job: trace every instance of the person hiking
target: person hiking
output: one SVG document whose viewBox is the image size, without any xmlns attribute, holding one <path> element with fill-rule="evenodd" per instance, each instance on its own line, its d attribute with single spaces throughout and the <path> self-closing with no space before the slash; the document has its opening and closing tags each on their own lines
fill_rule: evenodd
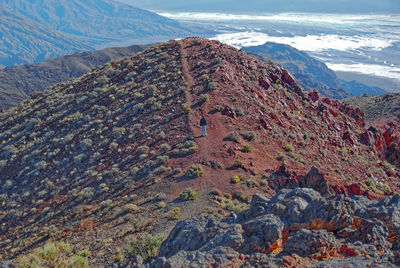
<svg viewBox="0 0 400 268">
<path fill-rule="evenodd" d="M 204 137 L 207 135 L 206 128 L 207 123 L 205 117 L 204 119 L 204 115 L 202 113 L 202 117 L 200 121 L 201 131 L 201 136 Z"/>
</svg>

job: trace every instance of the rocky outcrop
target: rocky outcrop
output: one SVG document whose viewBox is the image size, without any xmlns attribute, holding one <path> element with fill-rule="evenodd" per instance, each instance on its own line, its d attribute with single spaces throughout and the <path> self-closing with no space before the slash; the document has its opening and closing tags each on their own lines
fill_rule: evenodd
<svg viewBox="0 0 400 268">
<path fill-rule="evenodd" d="M 271 187 L 276 191 L 286 188 L 287 189 L 295 189 L 300 187 L 305 188 L 311 188 L 319 192 L 322 196 L 326 196 L 331 194 L 328 183 L 324 176 L 317 168 L 313 167 L 306 175 L 302 176 L 298 176 L 296 173 L 287 171 L 285 165 L 282 165 L 279 170 L 275 172 L 269 177 L 268 182 Z"/>
<path fill-rule="evenodd" d="M 352 198 L 341 195 L 322 196 L 319 192 L 309 188 L 298 188 L 293 190 L 289 189 L 282 189 L 271 200 L 259 194 L 254 196 L 249 209 L 236 216 L 231 216 L 222 221 L 217 221 L 203 217 L 185 220 L 178 223 L 161 247 L 159 257 L 146 266 L 155 267 L 245 267 L 257 265 L 270 267 L 285 266 L 331 267 L 342 266 L 349 263 L 357 267 L 384 264 L 386 268 L 400 264 L 398 251 L 400 246 L 399 240 L 400 230 L 400 195 L 390 196 L 380 201 L 368 199 L 362 196 L 356 196 Z"/>
</svg>

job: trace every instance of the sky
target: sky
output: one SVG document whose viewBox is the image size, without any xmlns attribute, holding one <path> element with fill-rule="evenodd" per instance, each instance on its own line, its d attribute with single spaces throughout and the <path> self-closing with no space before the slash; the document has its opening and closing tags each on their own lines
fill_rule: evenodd
<svg viewBox="0 0 400 268">
<path fill-rule="evenodd" d="M 359 13 L 400 13 L 400 0 L 313 0 L 249 0 L 245 1 L 241 0 L 156 0 L 117 0 L 126 3 L 128 3 L 140 8 L 157 11 L 176 11 L 221 12 L 227 12 L 244 13 L 253 12 L 257 13 L 292 12 L 307 12 L 330 13 L 346 13 L 350 14 Z"/>
</svg>

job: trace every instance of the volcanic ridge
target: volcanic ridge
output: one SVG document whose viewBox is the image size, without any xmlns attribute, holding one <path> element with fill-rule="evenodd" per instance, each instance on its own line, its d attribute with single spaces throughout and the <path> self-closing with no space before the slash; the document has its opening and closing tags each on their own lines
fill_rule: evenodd
<svg viewBox="0 0 400 268">
<path fill-rule="evenodd" d="M 124 243 L 141 233 L 167 234 L 179 220 L 201 215 L 222 219 L 231 211 L 238 213 L 249 208 L 254 193 L 261 193 L 269 198 L 284 188 L 294 189 L 301 187 L 313 188 L 317 195 L 326 196 L 341 194 L 351 197 L 383 198 L 399 191 L 399 139 L 397 126 L 391 125 L 384 129 L 365 128 L 363 112 L 339 101 L 320 97 L 317 91 L 307 92 L 299 87 L 289 72 L 271 63 L 265 63 L 234 48 L 215 41 L 196 38 L 189 38 L 155 45 L 137 54 L 106 64 L 79 78 L 55 85 L 42 93 L 34 94 L 19 106 L 0 114 L 0 229 L 0 252 L 4 259 L 21 259 L 22 255 L 50 240 L 64 241 L 91 252 L 90 265 L 104 265 L 123 260 Z M 200 137 L 199 121 L 203 112 L 208 122 L 207 137 Z"/>
</svg>

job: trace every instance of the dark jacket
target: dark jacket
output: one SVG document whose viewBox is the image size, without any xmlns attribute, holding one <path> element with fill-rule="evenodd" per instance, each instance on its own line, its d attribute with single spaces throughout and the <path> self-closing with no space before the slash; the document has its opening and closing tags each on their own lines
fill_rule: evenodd
<svg viewBox="0 0 400 268">
<path fill-rule="evenodd" d="M 207 124 L 206 120 L 203 116 L 200 121 L 200 126 L 206 126 Z"/>
</svg>

